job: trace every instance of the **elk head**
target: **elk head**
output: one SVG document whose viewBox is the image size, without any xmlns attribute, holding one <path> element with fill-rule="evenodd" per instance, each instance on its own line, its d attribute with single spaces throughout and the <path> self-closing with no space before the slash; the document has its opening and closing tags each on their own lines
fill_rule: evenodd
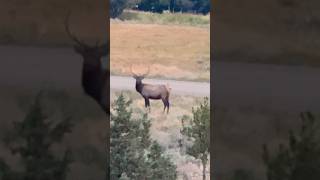
<svg viewBox="0 0 320 180">
<path fill-rule="evenodd" d="M 82 86 L 86 94 L 93 98 L 103 109 L 107 114 L 109 111 L 108 105 L 109 101 L 109 92 L 108 88 L 109 80 L 109 75 L 108 70 L 106 71 L 102 66 L 102 62 L 101 57 L 109 55 L 109 42 L 102 44 L 98 42 L 94 45 L 89 45 L 80 40 L 70 31 L 69 24 L 69 19 L 70 13 L 66 16 L 65 27 L 66 32 L 70 38 L 74 43 L 73 47 L 76 52 L 81 55 L 83 59 L 82 78 Z"/>
<path fill-rule="evenodd" d="M 93 65 L 100 65 L 101 63 L 101 59 L 104 55 L 105 56 L 109 55 L 109 42 L 104 42 L 106 43 L 100 44 L 98 40 L 95 45 L 89 45 L 80 40 L 70 31 L 69 22 L 70 13 L 68 13 L 68 14 L 65 21 L 65 29 L 69 37 L 74 43 L 73 47 L 74 47 L 75 52 L 76 52 L 82 56 L 84 61 L 84 64 Z"/>
<path fill-rule="evenodd" d="M 141 74 L 142 73 L 138 73 L 134 71 L 133 66 L 132 64 L 130 67 L 131 73 L 133 78 L 136 79 L 137 82 L 141 82 L 149 73 L 150 72 L 150 68 L 148 65 L 148 68 L 146 72 Z"/>
</svg>

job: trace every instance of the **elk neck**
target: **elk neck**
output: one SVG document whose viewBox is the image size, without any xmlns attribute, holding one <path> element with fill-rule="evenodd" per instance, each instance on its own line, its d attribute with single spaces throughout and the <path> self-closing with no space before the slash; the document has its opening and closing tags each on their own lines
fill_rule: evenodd
<svg viewBox="0 0 320 180">
<path fill-rule="evenodd" d="M 140 93 L 141 93 L 144 85 L 142 82 L 142 80 L 136 80 L 136 91 Z"/>
<path fill-rule="evenodd" d="M 105 80 L 105 74 L 102 69 L 100 64 L 95 65 L 83 64 L 82 73 L 82 85 L 85 92 L 87 94 L 93 98 L 98 102 L 100 103 L 102 98 L 102 90 L 104 86 Z"/>
</svg>

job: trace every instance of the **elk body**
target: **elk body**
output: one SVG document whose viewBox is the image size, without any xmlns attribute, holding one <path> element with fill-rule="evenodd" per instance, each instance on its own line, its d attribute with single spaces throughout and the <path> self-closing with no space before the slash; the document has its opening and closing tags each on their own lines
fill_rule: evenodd
<svg viewBox="0 0 320 180">
<path fill-rule="evenodd" d="M 108 97 L 109 89 L 109 71 L 102 67 L 102 57 L 109 55 L 109 42 L 100 45 L 97 41 L 96 45 L 90 45 L 86 44 L 82 41 L 72 34 L 69 28 L 69 16 L 67 16 L 65 24 L 65 28 L 68 35 L 74 42 L 74 51 L 81 55 L 83 59 L 82 72 L 82 86 L 86 94 L 93 98 L 100 106 L 106 113 L 109 113 L 109 107 L 108 109 L 109 99 L 109 95 Z"/>
<path fill-rule="evenodd" d="M 148 68 L 148 72 L 144 74 L 140 75 L 139 75 L 136 73 L 134 73 L 131 65 L 131 71 L 133 75 L 133 77 L 136 81 L 136 83 L 135 87 L 137 92 L 141 94 L 145 101 L 145 107 L 150 109 L 148 110 L 151 111 L 150 104 L 150 99 L 156 100 L 160 100 L 161 99 L 164 105 L 164 107 L 163 112 L 164 110 L 164 113 L 167 108 L 167 113 L 169 113 L 169 109 L 170 105 L 169 98 L 171 87 L 170 89 L 168 85 L 155 85 L 143 83 L 142 81 L 149 72 L 150 68 Z"/>
</svg>

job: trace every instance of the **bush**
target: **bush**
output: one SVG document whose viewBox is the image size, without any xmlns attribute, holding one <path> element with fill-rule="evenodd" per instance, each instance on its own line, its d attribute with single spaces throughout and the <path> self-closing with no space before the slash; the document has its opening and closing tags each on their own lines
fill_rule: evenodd
<svg viewBox="0 0 320 180">
<path fill-rule="evenodd" d="M 73 125 L 68 117 L 59 121 L 54 121 L 49 119 L 44 112 L 41 102 L 42 96 L 43 98 L 41 91 L 37 96 L 33 104 L 29 110 L 25 118 L 21 121 L 14 122 L 14 128 L 11 134 L 8 135 L 4 140 L 5 145 L 9 148 L 13 155 L 19 155 L 21 164 L 22 164 L 23 168 L 22 170 L 17 170 L 10 167 L 4 160 L 0 158 L 0 179 L 3 180 L 55 180 L 57 179 L 62 180 L 67 179 L 67 174 L 69 170 L 69 166 L 72 161 L 71 156 L 71 151 L 67 148 L 61 158 L 54 154 L 51 147 L 56 144 L 61 142 L 66 133 L 71 133 L 71 129 Z"/>
<path fill-rule="evenodd" d="M 203 168 L 202 175 L 204 180 L 206 179 L 206 166 L 208 162 L 210 153 L 210 148 L 209 150 L 210 144 L 210 107 L 209 102 L 207 97 L 206 97 L 199 107 L 195 108 L 192 109 L 193 116 L 191 119 L 187 116 L 183 116 L 182 121 L 182 128 L 181 132 L 184 136 L 188 137 L 188 139 L 193 141 L 193 145 L 189 147 L 187 147 L 187 151 L 186 152 L 187 154 L 192 156 L 197 159 L 201 160 Z M 185 122 L 189 122 L 188 124 Z"/>
<path fill-rule="evenodd" d="M 121 16 L 121 14 L 126 7 L 127 3 L 127 0 L 111 0 L 110 3 L 110 16 L 111 18 L 115 18 L 119 16 L 120 14 Z"/>
<path fill-rule="evenodd" d="M 280 144 L 277 152 L 272 156 L 271 155 L 266 145 L 263 146 L 263 159 L 267 169 L 267 180 L 304 180 L 302 179 L 310 180 L 316 180 L 320 179 L 320 152 L 319 129 L 318 131 L 319 123 L 311 113 L 301 113 L 302 124 L 301 128 L 298 133 L 294 133 L 291 131 L 289 136 L 288 145 Z"/>
<path fill-rule="evenodd" d="M 177 176 L 176 167 L 169 158 L 164 156 L 163 150 L 157 142 L 151 140 L 149 131 L 151 123 L 146 114 L 142 115 L 137 119 L 132 119 L 132 110 L 128 108 L 132 101 L 127 101 L 123 95 L 121 94 L 115 102 L 111 116 L 110 154 L 111 180 L 120 179 L 126 180 L 129 179 L 142 179 L 163 180 L 161 179 L 170 180 L 175 180 Z"/>
</svg>

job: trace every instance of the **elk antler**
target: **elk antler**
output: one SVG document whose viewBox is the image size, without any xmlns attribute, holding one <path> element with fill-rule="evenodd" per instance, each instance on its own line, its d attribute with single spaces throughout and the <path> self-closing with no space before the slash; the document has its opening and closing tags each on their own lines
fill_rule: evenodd
<svg viewBox="0 0 320 180">
<path fill-rule="evenodd" d="M 100 41 L 98 39 L 95 44 L 91 46 L 85 43 L 81 40 L 78 39 L 70 30 L 69 24 L 69 20 L 72 12 L 68 11 L 65 21 L 65 29 L 69 37 L 81 47 L 89 48 L 100 49 L 106 48 L 103 50 L 99 50 L 104 53 L 101 54 L 105 55 L 109 54 L 109 43 L 108 41 L 100 45 Z"/>
<path fill-rule="evenodd" d="M 132 63 L 130 66 L 130 70 L 131 72 L 134 76 L 138 76 L 133 70 L 132 65 L 133 67 Z"/>
<path fill-rule="evenodd" d="M 71 13 L 69 10 L 68 13 L 66 17 L 65 24 L 65 29 L 69 37 L 79 45 L 82 46 L 86 47 L 88 46 L 84 43 L 71 33 L 69 26 L 69 20 Z"/>
<path fill-rule="evenodd" d="M 139 74 L 133 71 L 132 65 L 131 63 L 130 69 L 132 74 L 136 76 L 140 76 L 144 77 L 149 74 L 150 70 L 150 66 L 148 66 L 148 68 L 147 72 L 143 74 L 139 73 Z"/>
<path fill-rule="evenodd" d="M 141 75 L 142 76 L 144 77 L 150 73 L 150 66 L 148 64 L 148 68 L 147 72 Z"/>
</svg>

